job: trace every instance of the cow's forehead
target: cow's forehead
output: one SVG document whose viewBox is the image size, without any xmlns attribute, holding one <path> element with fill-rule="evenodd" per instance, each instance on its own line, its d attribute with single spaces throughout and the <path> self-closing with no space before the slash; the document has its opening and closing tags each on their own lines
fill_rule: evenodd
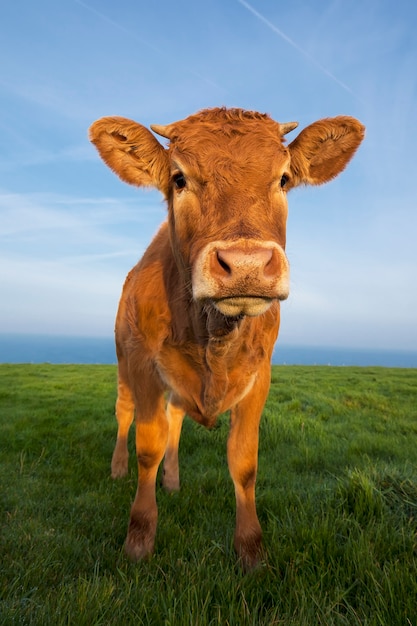
<svg viewBox="0 0 417 626">
<path fill-rule="evenodd" d="M 170 142 L 169 151 L 173 160 L 178 160 L 185 165 L 207 171 L 218 169 L 221 163 L 228 162 L 230 167 L 234 162 L 236 169 L 246 170 L 261 167 L 266 161 L 270 165 L 274 162 L 284 159 L 287 153 L 280 130 L 280 125 L 267 115 L 239 110 L 226 110 L 218 109 L 205 111 L 174 124 L 170 125 Z"/>
<path fill-rule="evenodd" d="M 217 140 L 236 139 L 240 137 L 253 136 L 282 143 L 282 136 L 279 123 L 271 119 L 269 115 L 240 109 L 207 109 L 178 122 L 169 125 L 169 136 L 172 142 L 179 144 L 197 142 L 211 135 L 215 135 Z"/>
</svg>

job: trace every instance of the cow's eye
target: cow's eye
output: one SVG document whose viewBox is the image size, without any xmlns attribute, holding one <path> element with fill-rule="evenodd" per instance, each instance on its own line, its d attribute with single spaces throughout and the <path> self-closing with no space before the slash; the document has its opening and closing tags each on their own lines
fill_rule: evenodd
<svg viewBox="0 0 417 626">
<path fill-rule="evenodd" d="M 288 176 L 284 174 L 281 178 L 280 183 L 281 188 L 284 189 L 286 186 L 288 182 L 289 178 Z"/>
<path fill-rule="evenodd" d="M 185 176 L 180 172 L 179 172 L 173 175 L 173 181 L 176 189 L 181 190 L 185 188 L 187 183 L 186 182 Z"/>
</svg>

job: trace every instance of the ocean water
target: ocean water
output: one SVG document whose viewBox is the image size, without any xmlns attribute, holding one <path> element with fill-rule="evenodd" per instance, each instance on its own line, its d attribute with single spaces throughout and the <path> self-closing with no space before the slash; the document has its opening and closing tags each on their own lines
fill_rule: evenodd
<svg viewBox="0 0 417 626">
<path fill-rule="evenodd" d="M 116 364 L 116 357 L 113 337 L 104 338 L 32 335 L 12 335 L 0 334 L 0 363 L 106 364 Z M 278 341 L 273 354 L 273 364 L 302 365 L 362 366 L 402 367 L 407 368 L 417 368 L 417 352 L 326 347 L 296 346 L 281 345 Z"/>
<path fill-rule="evenodd" d="M 113 337 L 102 338 L 92 337 L 78 337 L 43 335 L 6 335 L 0 334 L 0 363 L 41 363 L 64 364 L 112 364 L 117 362 Z"/>
</svg>

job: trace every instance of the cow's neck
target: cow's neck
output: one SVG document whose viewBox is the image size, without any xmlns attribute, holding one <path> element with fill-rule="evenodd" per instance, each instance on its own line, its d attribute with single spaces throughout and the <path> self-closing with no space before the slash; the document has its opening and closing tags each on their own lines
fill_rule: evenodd
<svg viewBox="0 0 417 626">
<path fill-rule="evenodd" d="M 202 395 L 201 399 L 205 414 L 214 416 L 219 413 L 229 388 L 229 372 L 234 363 L 236 354 L 240 343 L 241 327 L 243 322 L 243 318 L 226 318 L 211 307 L 209 311 L 204 313 L 200 318 L 206 325 L 206 336 L 204 340 L 204 363 L 206 370 L 206 374 L 203 379 Z"/>
<path fill-rule="evenodd" d="M 199 394 L 194 399 L 200 411 L 193 417 L 206 425 L 212 425 L 223 406 L 230 388 L 230 376 L 243 343 L 248 340 L 251 333 L 252 320 L 246 317 L 225 317 L 212 305 L 195 302 L 192 297 L 190 276 L 180 271 L 172 256 L 170 263 L 165 266 L 165 282 L 171 316 L 171 340 L 186 359 L 189 354 L 193 362 L 193 367 L 200 368 L 201 384 Z"/>
<path fill-rule="evenodd" d="M 214 340 L 219 341 L 234 332 L 240 325 L 244 316 L 228 317 L 224 316 L 212 306 L 208 307 L 204 307 L 202 318 L 205 314 L 206 320 L 206 327 L 209 339 L 209 341 Z"/>
</svg>

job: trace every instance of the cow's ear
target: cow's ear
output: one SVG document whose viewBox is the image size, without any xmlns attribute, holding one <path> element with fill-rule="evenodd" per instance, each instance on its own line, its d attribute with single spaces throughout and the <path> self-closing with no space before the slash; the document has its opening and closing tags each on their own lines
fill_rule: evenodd
<svg viewBox="0 0 417 626">
<path fill-rule="evenodd" d="M 89 136 L 105 163 L 125 182 L 138 186 L 154 186 L 167 195 L 170 175 L 169 161 L 167 151 L 147 128 L 131 120 L 120 117 L 104 117 L 93 123 L 89 130 Z"/>
<path fill-rule="evenodd" d="M 339 174 L 345 167 L 353 156 L 364 137 L 365 127 L 355 118 L 344 116 L 334 117 L 318 121 L 305 128 L 288 146 L 291 156 L 291 186 L 294 187 L 300 184 L 310 184 L 317 185 L 327 182 Z"/>
</svg>

